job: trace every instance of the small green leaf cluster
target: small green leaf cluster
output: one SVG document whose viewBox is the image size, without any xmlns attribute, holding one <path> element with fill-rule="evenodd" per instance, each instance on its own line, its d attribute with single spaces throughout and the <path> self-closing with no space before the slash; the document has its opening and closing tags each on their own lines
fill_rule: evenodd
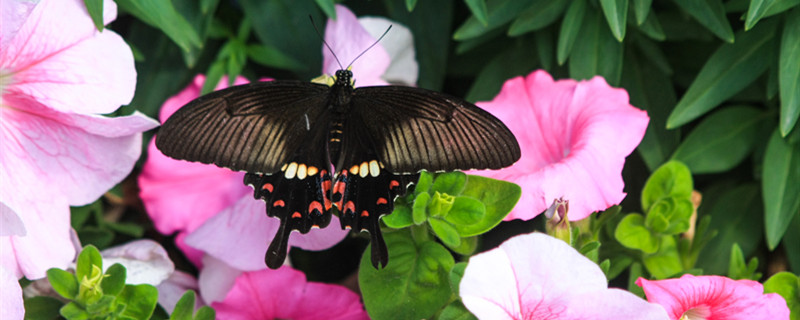
<svg viewBox="0 0 800 320">
<path fill-rule="evenodd" d="M 477 248 L 477 236 L 495 227 L 512 209 L 521 195 L 521 188 L 512 183 L 457 172 L 438 174 L 422 172 L 419 181 L 406 196 L 398 199 L 394 213 L 382 219 L 389 228 L 402 230 L 386 232 L 385 239 L 389 252 L 390 264 L 381 270 L 372 269 L 368 253 L 363 256 L 359 273 L 359 282 L 365 305 L 371 317 L 378 319 L 412 319 L 429 318 L 436 314 L 439 319 L 455 319 L 469 314 L 457 299 L 458 274 L 463 274 L 464 263 L 456 264 L 451 251 L 468 256 Z"/>
<path fill-rule="evenodd" d="M 104 208 L 102 199 L 85 206 L 71 208 L 71 225 L 77 232 L 78 236 L 83 244 L 90 244 L 102 249 L 106 248 L 112 244 L 120 236 L 124 237 L 139 238 L 144 234 L 144 228 L 137 224 L 129 222 L 109 221 L 103 217 Z"/>
</svg>

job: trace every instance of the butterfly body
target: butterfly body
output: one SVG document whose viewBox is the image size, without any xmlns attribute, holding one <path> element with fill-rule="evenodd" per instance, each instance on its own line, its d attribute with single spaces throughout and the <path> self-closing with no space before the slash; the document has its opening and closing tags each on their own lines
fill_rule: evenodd
<svg viewBox="0 0 800 320">
<path fill-rule="evenodd" d="M 180 109 L 164 123 L 156 139 L 156 145 L 166 155 L 174 158 L 207 163 L 247 172 L 243 183 L 254 187 L 254 197 L 266 201 L 268 216 L 280 218 L 281 224 L 266 254 L 266 264 L 277 269 L 285 260 L 291 230 L 307 233 L 311 228 L 328 226 L 333 210 L 338 212 L 342 228 L 369 232 L 372 240 L 371 260 L 375 267 L 388 264 L 388 253 L 380 232 L 379 218 L 392 212 L 394 199 L 404 194 L 408 185 L 416 181 L 419 170 L 448 171 L 460 169 L 497 169 L 510 165 L 520 158 L 519 146 L 511 133 L 499 120 L 477 107 L 460 99 L 433 91 L 402 86 L 354 87 L 350 70 L 338 70 L 332 86 L 294 81 L 258 82 L 220 90 L 196 99 Z"/>
</svg>

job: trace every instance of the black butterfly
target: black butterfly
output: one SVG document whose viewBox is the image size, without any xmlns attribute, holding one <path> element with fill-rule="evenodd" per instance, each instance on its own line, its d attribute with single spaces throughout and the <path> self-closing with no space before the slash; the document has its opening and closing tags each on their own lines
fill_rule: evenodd
<svg viewBox="0 0 800 320">
<path fill-rule="evenodd" d="M 280 267 L 286 257 L 288 238 L 293 229 L 305 234 L 313 227 L 325 228 L 331 220 L 331 210 L 337 207 L 342 228 L 369 231 L 372 242 L 371 261 L 376 268 L 388 264 L 387 249 L 380 232 L 379 217 L 392 213 L 394 198 L 404 194 L 409 183 L 416 182 L 419 170 L 448 171 L 463 169 L 497 169 L 511 165 L 520 158 L 520 148 L 514 136 L 502 122 L 477 106 L 450 95 L 413 87 L 395 86 L 353 87 L 352 71 L 338 70 L 333 86 L 297 81 L 258 82 L 228 88 L 197 98 L 174 113 L 162 126 L 156 138 L 156 145 L 164 154 L 173 158 L 201 162 L 246 172 L 244 183 L 254 187 L 254 196 L 267 202 L 267 216 L 280 218 L 280 227 L 266 254 L 266 264 L 273 269 Z"/>
</svg>

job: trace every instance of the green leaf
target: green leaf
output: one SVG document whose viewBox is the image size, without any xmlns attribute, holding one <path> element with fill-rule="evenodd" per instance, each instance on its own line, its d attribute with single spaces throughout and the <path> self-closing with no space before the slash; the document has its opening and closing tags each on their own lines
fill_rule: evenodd
<svg viewBox="0 0 800 320">
<path fill-rule="evenodd" d="M 70 302 L 65 305 L 59 310 L 60 315 L 69 320 L 86 320 L 90 319 L 90 314 L 75 302 Z"/>
<path fill-rule="evenodd" d="M 734 35 L 731 27 L 725 15 L 725 10 L 721 0 L 672 0 L 680 7 L 718 37 L 723 40 L 729 43 L 734 43 Z"/>
<path fill-rule="evenodd" d="M 629 0 L 599 0 L 603 12 L 606 18 L 606 20 L 613 34 L 617 41 L 622 42 L 625 36 Z"/>
<path fill-rule="evenodd" d="M 319 7 L 326 15 L 328 17 L 334 20 L 336 20 L 337 19 L 335 6 L 335 1 L 333 0 L 315 0 L 315 1 Z"/>
<path fill-rule="evenodd" d="M 800 145 L 791 145 L 781 138 L 776 128 L 769 140 L 762 168 L 762 191 L 765 207 L 765 230 L 768 247 L 774 251 L 790 224 L 791 220 L 800 214 L 800 183 L 796 183 L 800 180 Z"/>
<path fill-rule="evenodd" d="M 658 250 L 659 246 L 658 238 L 654 237 L 644 224 L 644 217 L 639 214 L 628 214 L 618 224 L 614 234 L 615 239 L 623 245 L 628 248 L 641 250 L 646 253 L 654 253 Z"/>
<path fill-rule="evenodd" d="M 137 319 L 148 319 L 152 314 L 155 309 L 158 299 L 158 291 L 154 286 L 146 284 L 142 284 L 138 285 L 126 285 L 122 291 L 118 296 L 117 301 L 120 303 L 125 305 L 125 309 L 122 311 L 121 316 Z"/>
<path fill-rule="evenodd" d="M 140 225 L 135 223 L 117 222 L 105 222 L 104 226 L 111 230 L 118 233 L 127 235 L 133 237 L 138 238 L 142 237 L 144 231 L 144 227 Z"/>
<path fill-rule="evenodd" d="M 780 128 L 782 137 L 786 137 L 795 126 L 800 118 L 800 81 L 800 42 L 800 10 L 796 9 L 786 14 L 785 23 L 781 40 L 779 59 L 779 81 L 780 101 L 781 105 L 780 112 Z"/>
<path fill-rule="evenodd" d="M 473 254 L 477 250 L 479 242 L 479 237 L 468 237 L 460 239 L 460 246 L 449 246 L 448 248 L 454 252 L 460 255 L 465 256 L 469 256 Z"/>
<path fill-rule="evenodd" d="M 800 0 L 776 0 L 767 10 L 767 11 L 762 18 L 764 18 L 784 12 L 800 4 Z"/>
<path fill-rule="evenodd" d="M 764 58 L 774 55 L 774 37 L 776 24 L 771 21 L 766 21 L 757 28 L 745 33 L 737 33 L 737 41 L 733 44 L 724 44 L 710 57 L 675 108 L 669 118 L 667 124 L 667 128 L 676 128 L 706 113 L 747 86 L 760 76 L 769 66 L 771 59 Z"/>
<path fill-rule="evenodd" d="M 123 289 L 125 285 L 126 279 L 126 268 L 122 265 L 118 263 L 115 263 L 106 270 L 104 278 L 101 283 L 101 288 L 104 294 L 111 295 L 116 295 L 120 293 Z"/>
<path fill-rule="evenodd" d="M 636 25 L 642 25 L 651 13 L 650 7 L 651 9 L 652 0 L 633 0 L 634 13 L 636 18 Z"/>
<path fill-rule="evenodd" d="M 790 269 L 796 273 L 800 274 L 800 232 L 789 232 L 785 234 L 782 242 L 784 246 L 784 251 L 787 255 L 787 259 L 789 262 Z M 800 230 L 800 215 L 796 215 L 789 226 L 790 230 Z"/>
<path fill-rule="evenodd" d="M 96 266 L 102 270 L 102 257 L 96 247 L 92 245 L 87 245 L 89 246 L 84 247 L 78 256 L 77 260 L 76 273 L 76 277 L 78 281 L 82 281 L 85 277 L 90 279 L 92 270 L 92 266 Z"/>
<path fill-rule="evenodd" d="M 228 77 L 228 85 L 233 86 L 235 82 L 237 76 L 239 76 L 244 68 L 247 60 L 247 51 L 245 44 L 241 41 L 237 39 L 234 39 L 229 42 L 231 44 L 230 49 L 230 54 L 227 60 L 226 73 Z"/>
<path fill-rule="evenodd" d="M 657 279 L 665 279 L 680 273 L 683 269 L 677 248 L 677 244 L 674 237 L 667 235 L 660 238 L 660 243 L 658 252 L 643 258 L 643 263 L 648 272 Z"/>
<path fill-rule="evenodd" d="M 478 200 L 467 196 L 459 196 L 454 199 L 454 202 L 449 212 L 445 217 L 445 220 L 455 225 L 457 229 L 461 226 L 471 225 L 480 222 L 484 217 L 486 212 L 486 208 L 484 204 Z"/>
<path fill-rule="evenodd" d="M 475 224 L 467 225 L 459 225 L 459 232 L 463 238 L 482 234 L 495 227 L 513 208 L 521 196 L 521 189 L 518 185 L 508 182 L 479 176 L 469 175 L 466 186 L 461 195 L 476 199 L 483 203 L 485 207 L 485 214 L 483 219 Z"/>
<path fill-rule="evenodd" d="M 759 130 L 765 119 L 765 114 L 756 108 L 745 106 L 732 106 L 715 112 L 703 120 L 683 141 L 672 156 L 672 159 L 679 160 L 688 166 L 693 173 L 698 174 L 723 172 L 731 169 L 736 166 L 750 154 L 756 144 Z"/>
<path fill-rule="evenodd" d="M 655 13 L 656 12 L 651 11 L 650 14 L 644 22 L 644 23 L 639 26 L 639 30 L 641 30 L 644 34 L 653 39 L 659 41 L 663 41 L 666 39 L 666 35 Z"/>
<path fill-rule="evenodd" d="M 89 227 L 85 227 L 77 232 L 79 238 L 83 244 L 96 246 L 102 248 L 108 247 L 114 239 L 114 233 L 108 229 L 91 226 Z"/>
<path fill-rule="evenodd" d="M 561 27 L 557 44 L 557 61 L 559 65 L 563 65 L 569 57 L 575 42 L 581 29 L 584 18 L 586 14 L 586 0 L 574 0 L 571 3 L 566 12 L 562 21 Z"/>
<path fill-rule="evenodd" d="M 201 95 L 203 95 L 212 92 L 220 82 L 225 72 L 226 63 L 226 59 L 218 59 L 211 64 L 206 74 L 206 78 L 201 89 Z"/>
<path fill-rule="evenodd" d="M 459 195 L 462 192 L 467 181 L 467 175 L 460 171 L 453 171 L 455 172 L 444 173 L 437 176 L 434 181 L 431 190 L 437 192 L 444 193 L 455 196 Z"/>
<path fill-rule="evenodd" d="M 709 229 L 718 231 L 717 235 L 707 243 L 698 256 L 697 266 L 703 269 L 706 274 L 724 274 L 727 269 L 731 245 L 739 243 L 745 256 L 749 256 L 755 253 L 761 241 L 763 234 L 763 211 L 760 194 L 757 185 L 741 185 L 733 188 L 726 188 L 723 194 L 717 197 L 717 201 L 709 204 L 710 208 L 708 214 L 711 218 Z M 704 203 L 700 208 L 708 205 Z"/>
<path fill-rule="evenodd" d="M 508 0 L 491 0 L 486 3 L 488 13 L 487 18 L 488 24 L 482 24 L 477 17 L 472 16 L 465 21 L 453 34 L 453 38 L 458 41 L 461 41 L 477 37 L 510 21 L 520 13 L 529 3 L 528 1 Z"/>
<path fill-rule="evenodd" d="M 264 66 L 278 68 L 293 71 L 303 71 L 308 68 L 300 62 L 289 56 L 279 51 L 275 48 L 271 46 L 256 44 L 251 44 L 247 46 L 247 55 L 250 59 L 259 64 Z"/>
<path fill-rule="evenodd" d="M 543 69 L 547 70 L 551 70 L 554 65 L 554 56 L 555 50 L 554 46 L 555 42 L 553 38 L 554 33 L 552 29 L 549 29 L 536 32 L 534 36 L 534 40 L 536 44 L 536 51 L 539 58 L 539 61 Z"/>
<path fill-rule="evenodd" d="M 796 320 L 800 319 L 800 278 L 796 275 L 785 271 L 774 274 L 766 281 L 764 283 L 764 293 L 776 293 L 783 297 L 786 302 L 788 307 L 791 312 L 790 319 L 792 320 Z"/>
<path fill-rule="evenodd" d="M 24 320 L 43 320 L 58 319 L 59 315 L 59 310 L 65 303 L 53 297 L 43 296 L 36 296 L 24 299 L 24 309 L 25 311 Z"/>
<path fill-rule="evenodd" d="M 216 317 L 215 310 L 212 308 L 208 306 L 202 306 L 196 313 L 194 319 L 197 320 L 214 320 Z"/>
<path fill-rule="evenodd" d="M 412 12 L 416 5 L 417 1 L 418 0 L 405 0 L 406 5 L 408 12 Z"/>
<path fill-rule="evenodd" d="M 181 15 L 176 10 L 171 1 L 157 0 L 117 0 L 116 2 L 122 10 L 129 12 L 144 22 L 163 31 L 167 36 L 181 48 L 186 58 L 187 66 L 193 66 L 199 54 L 199 50 L 203 45 L 201 38 L 191 24 Z"/>
<path fill-rule="evenodd" d="M 442 220 L 438 218 L 432 218 L 428 220 L 429 225 L 430 223 L 431 228 L 440 240 L 446 245 L 452 247 L 458 247 L 461 243 L 461 237 L 457 229 L 450 223 L 446 221 Z"/>
<path fill-rule="evenodd" d="M 402 232 L 385 233 L 385 240 L 389 249 L 389 263 L 385 268 L 378 270 L 372 267 L 369 256 L 365 254 L 362 258 L 359 270 L 359 284 L 366 308 L 371 318 L 376 319 L 415 319 L 428 318 L 443 307 L 449 300 L 451 293 L 449 282 L 450 271 L 454 265 L 453 256 L 443 247 L 434 241 L 425 241 L 421 243 L 415 243 L 408 233 Z M 370 252 L 368 247 L 365 252 Z"/>
<path fill-rule="evenodd" d="M 578 36 L 570 58 L 569 71 L 570 77 L 578 80 L 585 79 L 589 79 L 597 75 L 603 76 L 610 85 L 615 86 L 619 84 L 622 70 L 623 47 L 621 43 L 617 41 L 607 27 L 604 26 L 599 12 L 588 14 L 582 24 L 581 31 Z"/>
<path fill-rule="evenodd" d="M 467 262 L 459 262 L 454 265 L 449 274 L 449 283 L 452 291 L 454 295 L 459 295 L 460 282 L 463 277 L 465 270 L 467 266 Z"/>
<path fill-rule="evenodd" d="M 475 18 L 484 26 L 488 26 L 488 12 L 485 0 L 464 0 L 470 10 Z"/>
<path fill-rule="evenodd" d="M 74 274 L 61 269 L 51 268 L 46 271 L 48 280 L 55 291 L 64 298 L 72 300 L 78 295 L 79 289 L 79 283 Z"/>
<path fill-rule="evenodd" d="M 688 168 L 682 163 L 678 161 L 672 160 L 659 167 L 648 179 L 642 192 L 641 201 L 642 208 L 647 211 L 660 200 L 666 198 L 670 198 L 689 199 L 693 188 L 693 183 L 691 173 Z"/>
<path fill-rule="evenodd" d="M 535 50 L 533 41 L 518 41 L 493 57 L 489 62 L 485 64 L 475 79 L 466 95 L 466 100 L 471 101 L 482 101 L 491 100 L 500 90 L 505 80 L 509 79 L 516 76 L 524 75 L 531 71 L 536 65 L 537 61 L 536 57 L 532 54 Z"/>
<path fill-rule="evenodd" d="M 187 290 L 181 297 L 176 304 L 172 313 L 169 319 L 172 320 L 192 320 L 195 306 L 196 295 L 193 290 Z"/>
<path fill-rule="evenodd" d="M 629 93 L 631 104 L 647 111 L 650 121 L 644 137 L 637 150 L 642 157 L 649 170 L 654 171 L 667 160 L 677 146 L 680 140 L 680 130 L 666 130 L 666 120 L 677 99 L 671 81 L 667 75 L 659 71 L 656 67 L 641 60 L 637 54 L 630 52 L 627 64 L 623 71 L 622 83 Z"/>
<path fill-rule="evenodd" d="M 446 306 L 441 312 L 436 319 L 441 320 L 475 320 L 479 319 L 476 316 L 469 312 L 460 300 L 456 300 Z"/>
<path fill-rule="evenodd" d="M 98 200 L 88 205 L 76 207 L 70 207 L 71 226 L 77 230 L 81 230 L 90 217 L 94 215 L 96 212 L 100 212 L 102 216 L 102 200 Z"/>
<path fill-rule="evenodd" d="M 402 205 L 396 205 L 392 213 L 389 215 L 382 217 L 381 220 L 389 227 L 395 229 L 399 229 L 407 227 L 413 225 L 414 223 L 412 215 L 412 210 L 408 206 Z"/>
<path fill-rule="evenodd" d="M 414 194 L 417 195 L 424 193 L 428 193 L 433 184 L 434 176 L 426 171 L 421 171 L 420 176 L 416 184 L 415 183 Z"/>
<path fill-rule="evenodd" d="M 103 0 L 84 0 L 84 3 L 91 18 L 97 30 L 102 32 L 104 28 L 103 9 Z"/>
<path fill-rule="evenodd" d="M 730 253 L 729 266 L 727 274 L 728 277 L 735 280 L 744 279 L 758 281 L 762 275 L 760 272 L 756 272 L 758 265 L 758 259 L 754 257 L 751 259 L 749 263 L 746 263 L 744 254 L 738 244 L 734 243 L 732 246 Z"/>
<path fill-rule="evenodd" d="M 627 288 L 630 292 L 635 294 L 640 297 L 644 298 L 645 295 L 643 289 L 636 284 L 636 280 L 640 277 L 645 276 L 643 270 L 642 265 L 637 262 L 632 264 L 630 270 L 628 274 L 628 284 Z"/>
<path fill-rule="evenodd" d="M 514 37 L 522 35 L 529 32 L 541 29 L 551 24 L 560 18 L 570 2 L 566 0 L 553 0 L 551 1 L 534 1 L 530 6 L 520 13 L 512 23 L 507 32 L 508 36 Z"/>
<path fill-rule="evenodd" d="M 745 25 L 745 31 L 751 30 L 759 20 L 763 18 L 768 9 L 777 1 L 775 0 L 751 0 L 748 10 L 746 14 Z"/>
<path fill-rule="evenodd" d="M 431 198 L 429 193 L 420 193 L 416 198 L 413 205 L 412 210 L 412 216 L 414 224 L 419 225 L 426 221 L 428 217 L 427 208 L 430 198 Z"/>
</svg>

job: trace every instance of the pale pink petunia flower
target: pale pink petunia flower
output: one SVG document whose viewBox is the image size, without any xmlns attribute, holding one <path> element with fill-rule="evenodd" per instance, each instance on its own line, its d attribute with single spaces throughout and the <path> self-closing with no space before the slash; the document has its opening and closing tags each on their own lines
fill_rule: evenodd
<svg viewBox="0 0 800 320">
<path fill-rule="evenodd" d="M 646 112 L 631 106 L 626 91 L 610 87 L 600 76 L 587 81 L 564 80 L 554 81 L 550 75 L 540 70 L 523 77 L 517 77 L 506 81 L 500 93 L 492 101 L 476 103 L 503 121 L 515 135 L 521 147 L 521 159 L 511 167 L 495 171 L 480 171 L 471 173 L 518 183 L 524 192 L 515 208 L 505 219 L 531 219 L 543 212 L 558 199 L 569 201 L 570 209 L 568 216 L 569 220 L 579 220 L 588 217 L 592 212 L 599 211 L 620 203 L 625 196 L 621 174 L 626 158 L 636 147 L 643 138 L 649 119 Z"/>
<path fill-rule="evenodd" d="M 636 284 L 642 287 L 647 297 L 648 301 L 659 304 L 666 309 L 670 319 L 713 320 L 734 320 L 738 319 L 754 320 L 765 319 L 776 320 L 789 319 L 790 311 L 784 299 L 776 293 L 765 294 L 761 284 L 751 280 L 735 280 L 721 276 L 696 276 L 687 274 L 678 279 L 669 279 L 652 281 L 641 278 L 637 279 Z"/>
<path fill-rule="evenodd" d="M 18 278 L 24 276 L 30 279 L 42 278 L 50 267 L 64 268 L 74 259 L 75 251 L 70 235 L 69 206 L 85 205 L 94 201 L 129 174 L 141 152 L 141 133 L 157 126 L 156 122 L 138 113 L 128 116 L 112 118 L 99 115 L 112 112 L 132 99 L 137 79 L 131 50 L 120 36 L 109 30 L 97 32 L 82 0 L 38 1 L 3 0 L 0 42 L 3 46 L 0 52 L 0 132 L 0 212 L 4 221 L 22 222 L 5 231 L 0 239 L 3 268 Z M 108 23 L 116 17 L 116 4 L 110 0 L 104 2 L 104 22 Z"/>
<path fill-rule="evenodd" d="M 625 290 L 609 288 L 604 274 L 596 264 L 562 241 L 541 233 L 535 233 L 513 237 L 494 249 L 471 257 L 461 280 L 459 292 L 464 306 L 480 319 L 568 319 L 667 319 L 667 315 L 659 305 L 650 303 Z"/>
<path fill-rule="evenodd" d="M 260 271 L 243 273 L 236 279 L 235 284 L 223 301 L 210 304 L 216 311 L 217 318 L 234 320 L 239 319 L 245 320 L 254 319 L 292 319 L 296 320 L 313 319 L 346 320 L 369 319 L 357 294 L 341 286 L 321 283 L 307 282 L 305 276 L 302 272 L 284 266 L 277 270 L 265 269 Z"/>
</svg>

